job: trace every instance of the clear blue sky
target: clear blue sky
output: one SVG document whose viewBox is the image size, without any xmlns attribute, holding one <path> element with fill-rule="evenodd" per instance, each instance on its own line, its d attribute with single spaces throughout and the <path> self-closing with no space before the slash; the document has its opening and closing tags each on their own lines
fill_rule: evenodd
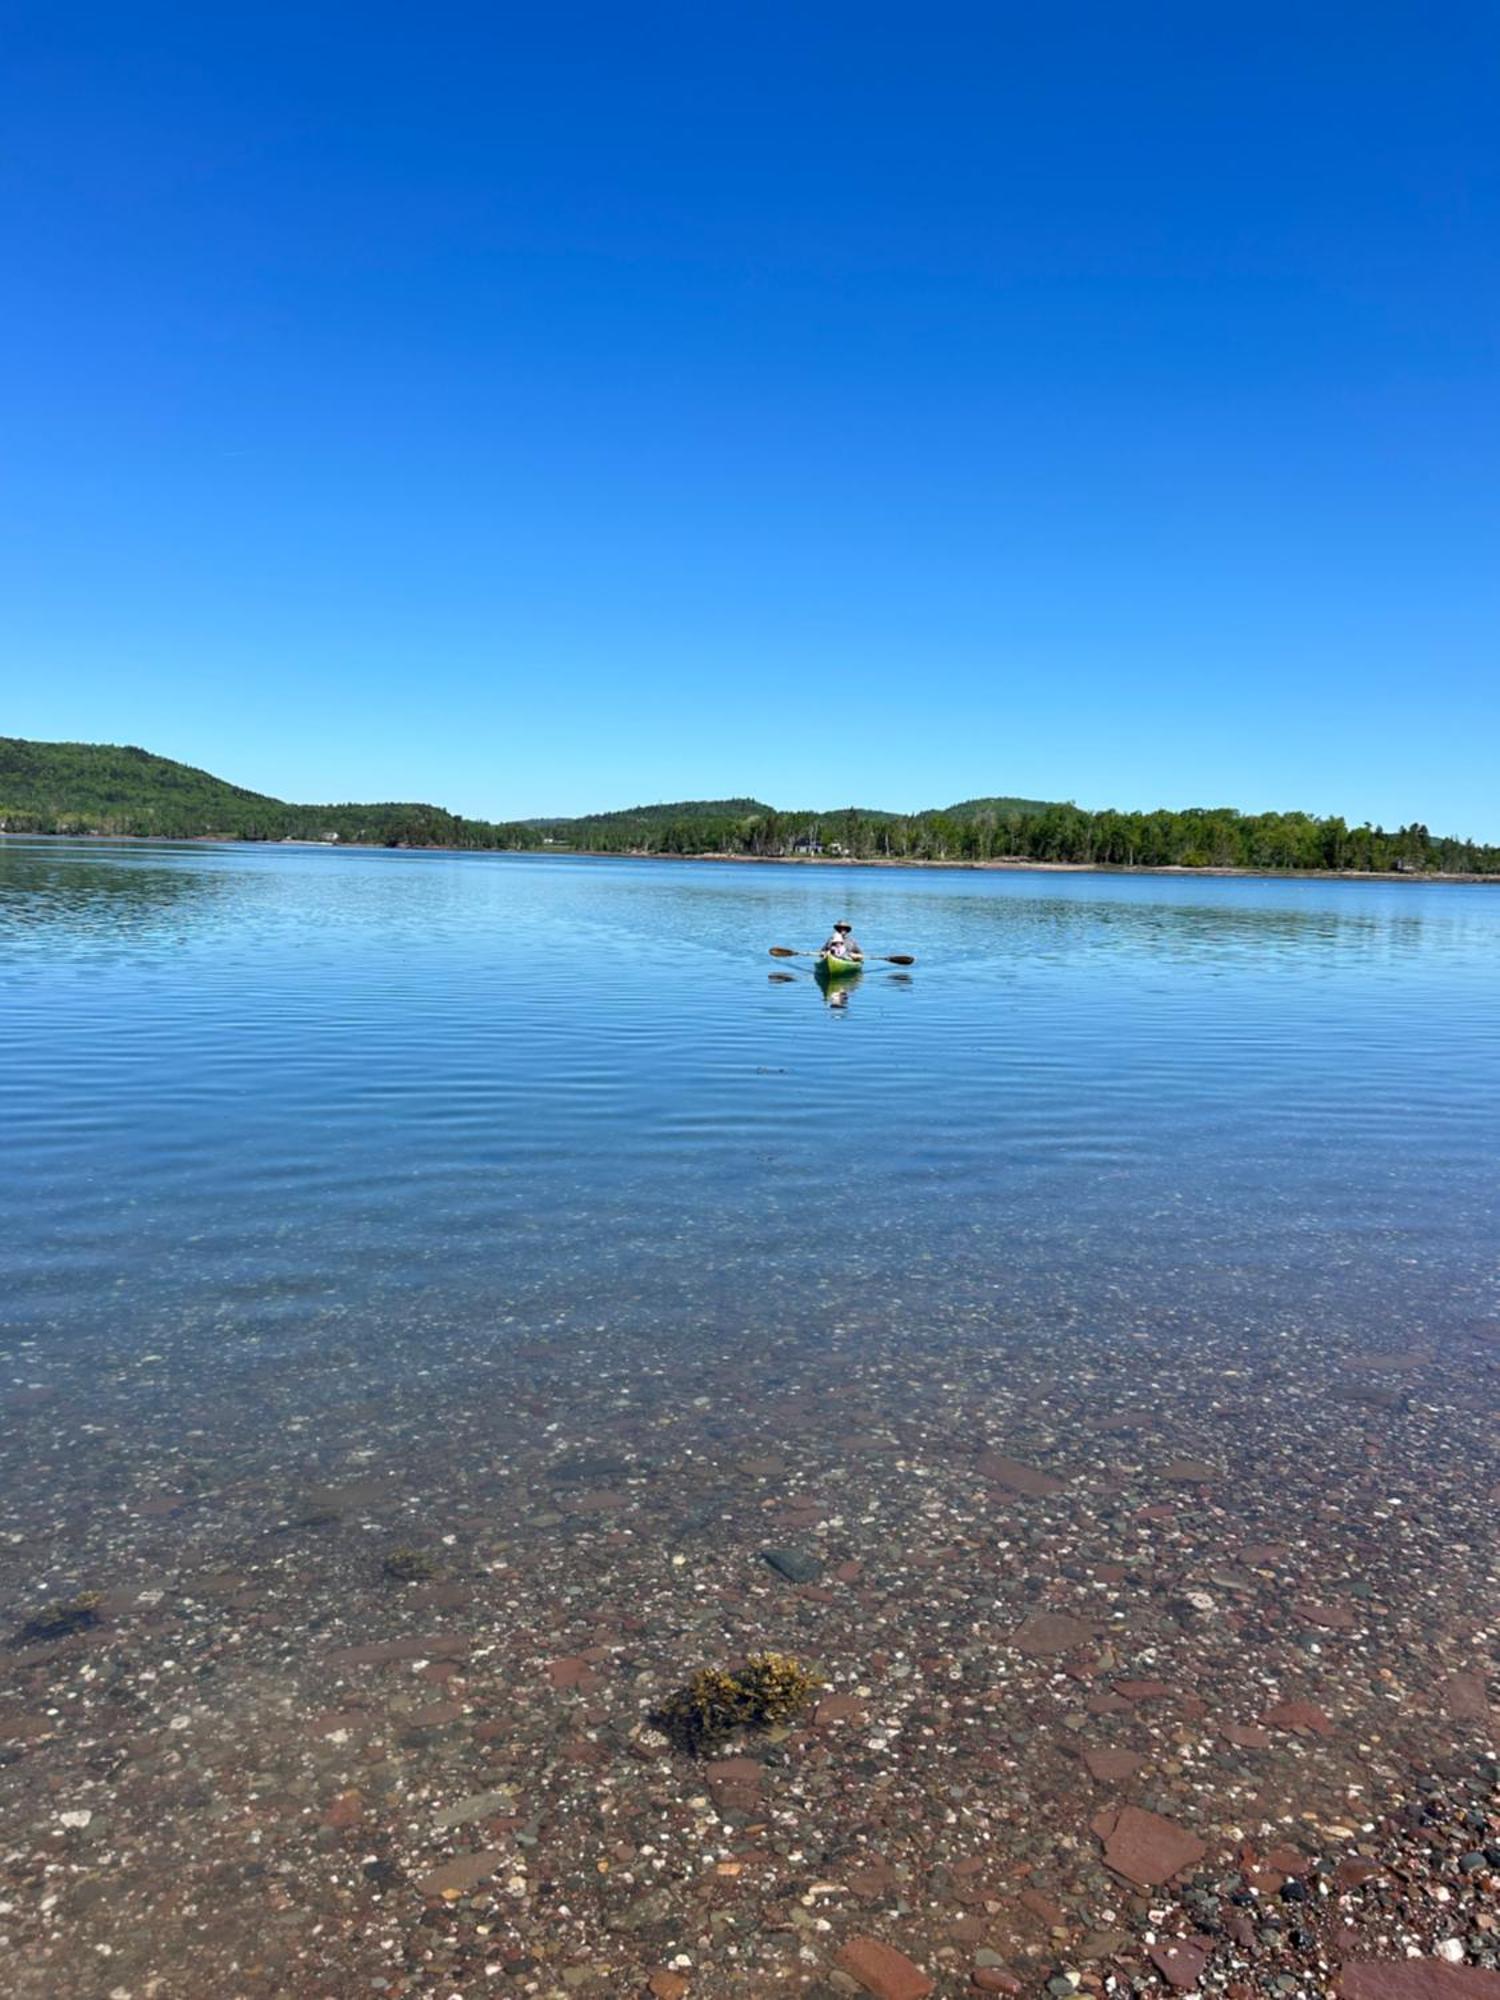
<svg viewBox="0 0 1500 2000">
<path fill-rule="evenodd" d="M 576 4 L 47 5 L 6 8 L 0 352 L 0 732 L 140 743 L 286 797 L 423 797 L 488 816 L 750 791 L 777 802 L 914 807 L 997 790 L 1120 805 L 1299 806 L 1500 838 L 1500 119 L 1500 10 L 1493 5 L 917 4 Z"/>
</svg>

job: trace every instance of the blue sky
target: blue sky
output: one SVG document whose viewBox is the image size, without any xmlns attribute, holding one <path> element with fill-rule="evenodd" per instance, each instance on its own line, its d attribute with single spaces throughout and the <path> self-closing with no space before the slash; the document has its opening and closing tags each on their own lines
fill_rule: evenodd
<svg viewBox="0 0 1500 2000">
<path fill-rule="evenodd" d="M 423 797 L 488 816 L 750 791 L 777 802 L 915 807 L 998 790 L 1108 804 L 1295 806 L 1500 838 L 1499 123 L 1494 114 L 1500 15 L 1492 5 L 807 5 L 548 5 L 51 5 L 8 8 L 0 229 L 8 302 L 0 327 L 0 732 L 140 743 L 285 797 Z"/>
</svg>

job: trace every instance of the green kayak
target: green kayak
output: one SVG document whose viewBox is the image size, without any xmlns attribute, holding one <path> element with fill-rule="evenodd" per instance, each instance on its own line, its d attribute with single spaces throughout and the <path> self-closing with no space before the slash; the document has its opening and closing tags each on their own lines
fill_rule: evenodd
<svg viewBox="0 0 1500 2000">
<path fill-rule="evenodd" d="M 859 973 L 865 968 L 863 959 L 843 958 L 824 953 L 818 955 L 817 966 L 820 973 L 829 978 L 848 977 Z"/>
</svg>

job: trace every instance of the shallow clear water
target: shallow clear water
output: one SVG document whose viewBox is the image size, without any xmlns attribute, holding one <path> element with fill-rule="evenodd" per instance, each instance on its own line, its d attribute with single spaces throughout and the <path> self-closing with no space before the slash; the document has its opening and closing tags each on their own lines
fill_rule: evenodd
<svg viewBox="0 0 1500 2000">
<path fill-rule="evenodd" d="M 934 1303 L 978 1287 L 1004 1303 L 1150 1306 L 1252 1293 L 1261 1312 L 1382 1310 L 1427 1320 L 1493 1286 L 1500 1173 L 1500 894 L 1479 887 L 829 869 L 10 841 L 0 845 L 0 1100 L 11 1183 L 0 1276 L 5 1328 L 53 1343 L 194 1337 L 312 1340 L 330 1316 L 353 1322 L 362 1343 L 400 1338 L 410 1316 L 480 1322 L 507 1310 L 626 1311 L 678 1320 L 824 1309 L 848 1289 Z M 873 969 L 834 1007 L 808 974 L 780 983 L 768 944 L 814 945 L 843 909 L 870 947 L 916 952 L 911 974 Z"/>
<path fill-rule="evenodd" d="M 1500 1492 L 1500 889 L 1454 886 L 879 870 L 0 840 L 0 1710 L 0 1980 L 22 2000 L 329 2000 L 329 1995 L 628 1994 L 686 1962 L 694 2000 L 840 1992 L 873 1936 L 957 1994 L 998 1961 L 1035 1994 L 1061 1962 L 1147 1988 L 1151 1937 L 1212 1935 L 1211 1993 L 1252 1963 L 1277 1991 L 1329 1990 L 1327 1944 L 1276 1919 L 1281 1869 L 1382 1855 L 1411 1887 L 1397 1908 L 1378 1883 L 1317 1904 L 1356 1956 L 1430 1951 L 1489 1890 L 1457 1864 L 1493 1786 L 1494 1513 Z M 650 1718 L 695 1669 L 770 1648 L 806 1661 L 828 1693 L 814 1713 L 707 1766 L 676 1753 Z M 813 945 L 846 912 L 868 949 L 916 954 L 831 994 L 766 948 Z M 1128 1803 L 1187 1861 L 1175 1884 L 1106 1845 Z M 1251 1946 L 1215 1919 L 1245 1870 L 1261 1883 Z M 1401 1843 L 1414 1825 L 1449 1898 L 1427 1897 Z"/>
</svg>

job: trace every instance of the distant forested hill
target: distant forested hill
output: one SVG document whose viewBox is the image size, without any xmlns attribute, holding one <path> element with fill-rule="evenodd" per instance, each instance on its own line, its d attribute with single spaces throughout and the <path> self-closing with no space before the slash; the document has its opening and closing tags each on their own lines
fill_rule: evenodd
<svg viewBox="0 0 1500 2000">
<path fill-rule="evenodd" d="M 752 798 L 647 805 L 588 816 L 499 823 L 468 819 L 420 803 L 294 805 L 230 784 L 203 771 L 138 749 L 0 738 L 0 831 L 254 840 L 309 839 L 404 846 L 615 853 L 718 854 L 979 861 L 1004 858 L 1107 866 L 1235 867 L 1266 871 L 1321 869 L 1500 874 L 1500 847 L 1431 833 L 1419 822 L 1393 830 L 1297 813 L 1242 814 L 1229 807 L 1147 812 L 1087 811 L 1071 805 L 997 795 L 907 815 L 868 808 L 784 812 Z"/>
<path fill-rule="evenodd" d="M 247 840 L 334 839 L 391 845 L 481 847 L 534 844 L 524 829 L 502 828 L 464 819 L 425 803 L 293 805 L 231 784 L 204 771 L 136 748 L 0 738 L 0 831 L 105 834 L 175 838 L 218 837 Z"/>
</svg>

